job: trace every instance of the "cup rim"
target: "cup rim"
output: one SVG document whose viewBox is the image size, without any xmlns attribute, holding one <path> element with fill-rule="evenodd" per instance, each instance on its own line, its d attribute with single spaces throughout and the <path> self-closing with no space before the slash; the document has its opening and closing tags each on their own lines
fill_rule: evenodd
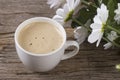
<svg viewBox="0 0 120 80">
<path fill-rule="evenodd" d="M 20 24 L 18 26 L 16 30 L 15 31 L 14 37 L 15 43 L 16 46 L 24 52 L 30 55 L 35 56 L 46 56 L 54 54 L 60 50 L 65 44 L 66 40 L 66 32 L 62 25 L 56 21 L 50 18 L 44 17 L 32 17 L 34 18 L 30 18 L 24 21 Z M 18 34 L 20 30 L 20 28 L 21 28 L 25 27 L 21 25 L 24 25 L 26 22 L 26 25 L 31 23 L 35 21 L 33 20 L 38 20 L 38 22 L 41 22 L 39 20 L 46 20 L 50 22 L 55 23 L 53 24 L 58 26 L 56 27 L 60 27 L 62 32 L 64 32 L 63 39 L 63 41 L 60 47 L 57 49 L 51 52 L 47 53 L 43 54 L 45 53 L 39 54 L 33 53 L 26 50 L 21 47 L 19 43 L 17 38 L 19 34 Z M 31 21 L 31 22 L 30 23 L 30 21 Z"/>
</svg>

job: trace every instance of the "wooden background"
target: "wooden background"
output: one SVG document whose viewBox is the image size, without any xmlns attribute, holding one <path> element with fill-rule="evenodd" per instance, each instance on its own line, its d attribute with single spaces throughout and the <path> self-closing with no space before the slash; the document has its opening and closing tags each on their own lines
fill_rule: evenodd
<svg viewBox="0 0 120 80">
<path fill-rule="evenodd" d="M 78 54 L 74 57 L 70 59 L 63 61 L 54 69 L 52 71 L 41 73 L 35 72 L 29 71 L 31 70 L 26 69 L 19 59 L 16 53 L 14 43 L 14 34 L 15 30 L 20 23 L 29 18 L 41 16 L 52 17 L 55 13 L 55 11 L 54 10 L 49 8 L 50 7 L 46 4 L 46 0 L 0 0 L 0 80 L 120 80 L 120 71 L 116 70 L 115 67 L 116 64 L 120 63 L 120 50 L 116 48 L 107 50 L 103 50 L 102 43 L 97 49 L 93 43 L 92 45 L 86 42 L 80 46 L 80 50 Z M 73 39 L 73 32 L 72 34 L 73 29 L 69 28 L 66 28 L 68 39 Z M 66 50 L 69 51 L 70 51 L 70 49 Z"/>
</svg>

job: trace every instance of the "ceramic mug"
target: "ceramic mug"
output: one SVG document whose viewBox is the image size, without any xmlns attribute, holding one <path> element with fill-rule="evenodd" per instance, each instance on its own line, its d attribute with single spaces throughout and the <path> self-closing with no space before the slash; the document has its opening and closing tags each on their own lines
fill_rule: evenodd
<svg viewBox="0 0 120 80">
<path fill-rule="evenodd" d="M 25 21 L 20 24 L 17 28 L 15 32 L 15 38 L 14 36 L 15 42 L 16 50 L 19 57 L 23 64 L 28 68 L 34 71 L 41 72 L 43 72 L 48 71 L 52 69 L 62 60 L 64 60 L 70 58 L 74 56 L 78 53 L 79 49 L 79 44 L 75 41 L 66 41 L 66 33 L 62 25 L 61 25 L 57 22 L 56 21 L 49 18 L 43 17 L 34 17 L 36 18 L 32 18 Z M 59 48 L 52 52 L 45 54 L 36 54 L 29 52 L 26 50 L 22 48 L 18 42 L 18 37 L 20 33 L 19 33 L 21 29 L 25 27 L 27 25 L 34 22 L 42 22 L 40 21 L 45 22 L 47 22 L 52 24 L 54 25 L 60 30 L 63 37 L 63 42 L 60 47 L 61 48 Z M 66 49 L 71 46 L 75 46 L 76 48 L 72 51 L 65 54 L 64 55 L 65 49 Z"/>
</svg>

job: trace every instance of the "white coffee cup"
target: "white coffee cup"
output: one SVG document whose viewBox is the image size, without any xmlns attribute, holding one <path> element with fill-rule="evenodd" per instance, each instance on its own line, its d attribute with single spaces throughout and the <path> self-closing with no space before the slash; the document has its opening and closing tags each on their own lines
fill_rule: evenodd
<svg viewBox="0 0 120 80">
<path fill-rule="evenodd" d="M 61 25 L 57 22 L 56 21 L 49 18 L 43 17 L 34 17 L 36 18 L 32 18 L 25 21 L 18 26 L 15 32 L 15 44 L 17 52 L 18 55 L 20 59 L 26 67 L 34 71 L 41 72 L 43 72 L 48 71 L 52 69 L 62 60 L 64 60 L 70 58 L 74 56 L 78 53 L 79 49 L 79 44 L 75 41 L 66 41 L 66 33 L 62 25 Z M 29 52 L 25 50 L 19 45 L 18 41 L 18 37 L 20 30 L 26 26 L 28 24 L 35 22 L 41 22 L 41 21 L 43 22 L 44 21 L 55 25 L 62 33 L 61 33 L 64 39 L 63 38 L 63 42 L 60 47 L 61 48 L 59 48 L 52 52 L 45 54 L 36 54 Z M 75 46 L 76 48 L 72 51 L 65 54 L 64 53 L 66 48 L 70 47 L 71 46 Z"/>
</svg>

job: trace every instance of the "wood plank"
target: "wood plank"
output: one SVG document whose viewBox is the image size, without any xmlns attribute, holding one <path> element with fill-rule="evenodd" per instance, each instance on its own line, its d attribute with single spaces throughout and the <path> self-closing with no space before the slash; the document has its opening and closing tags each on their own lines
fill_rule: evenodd
<svg viewBox="0 0 120 80">
<path fill-rule="evenodd" d="M 55 13 L 55 11 L 54 10 L 49 8 L 50 7 L 46 4 L 46 0 L 33 0 L 35 1 L 27 0 L 8 0 L 10 1 L 6 0 L 0 0 L 0 33 L 12 31 L 12 32 L 15 31 L 15 30 L 20 23 L 27 19 L 34 17 L 44 16 L 47 17 L 52 17 Z"/>
<path fill-rule="evenodd" d="M 20 60 L 17 55 L 14 44 L 14 34 L 15 30 L 20 23 L 29 18 L 40 16 L 52 17 L 55 13 L 55 10 L 49 8 L 49 7 L 46 3 L 47 0 L 0 0 L 0 80 L 120 80 L 120 73 L 119 71 L 115 69 L 115 65 L 119 63 L 120 63 L 120 49 L 118 48 L 114 48 L 106 50 L 103 49 L 103 44 L 105 44 L 105 42 L 101 42 L 100 46 L 96 48 L 95 45 L 97 44 L 89 44 L 87 41 L 87 40 L 82 44 L 80 45 L 80 49 L 78 54 L 74 57 L 70 59 L 63 61 L 61 61 L 59 65 L 54 69 L 48 72 L 43 73 L 35 72 L 29 70 L 25 68 L 25 67 Z M 73 33 L 74 29 L 70 28 L 71 27 L 66 27 L 65 29 L 67 33 L 67 36 L 68 40 L 74 40 Z M 70 48 L 65 51 L 68 52 L 70 51 L 74 48 Z"/>
<path fill-rule="evenodd" d="M 8 52 L 2 54 L 7 57 L 2 57 L 0 60 L 3 61 L 0 66 L 0 72 L 1 70 L 0 77 L 7 76 L 6 78 L 15 78 L 16 80 L 16 74 L 20 79 L 20 77 L 24 77 L 26 78 L 22 80 L 36 78 L 42 77 L 46 79 L 48 78 L 52 80 L 52 79 L 56 77 L 58 80 L 66 78 L 67 79 L 72 79 L 70 78 L 77 79 L 82 79 L 87 80 L 83 78 L 87 76 L 89 77 L 87 78 L 94 78 L 98 77 L 96 78 L 103 79 L 104 76 L 104 79 L 110 78 L 115 79 L 113 78 L 117 76 L 115 75 L 119 75 L 116 77 L 119 78 L 120 73 L 114 69 L 115 65 L 116 64 L 120 62 L 119 58 L 120 58 L 120 56 L 118 56 L 118 53 L 115 54 L 114 51 L 106 51 L 106 53 L 105 53 L 102 51 L 98 53 L 95 52 L 97 51 L 80 51 L 78 55 L 73 58 L 72 58 L 68 60 L 62 61 L 56 68 L 49 72 L 43 73 L 39 73 L 33 72 L 29 70 L 25 69 L 24 65 L 21 63 L 17 57 L 18 56 L 10 57 L 8 56 L 11 55 L 16 55 L 16 52 L 12 52 L 12 54 Z M 108 53 L 110 54 L 105 54 Z M 111 75 L 113 76 L 110 76 Z"/>
</svg>

